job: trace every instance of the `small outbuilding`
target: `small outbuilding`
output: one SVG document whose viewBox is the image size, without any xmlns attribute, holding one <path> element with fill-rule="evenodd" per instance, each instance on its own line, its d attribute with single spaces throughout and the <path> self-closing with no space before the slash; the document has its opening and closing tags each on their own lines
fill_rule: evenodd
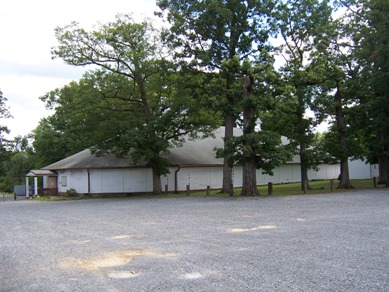
<svg viewBox="0 0 389 292">
<path fill-rule="evenodd" d="M 57 182 L 57 172 L 46 169 L 41 169 L 39 170 L 31 170 L 26 176 L 25 192 L 27 198 L 31 195 L 55 195 L 58 193 Z M 39 188 L 38 184 L 38 180 L 39 176 L 43 178 L 43 187 Z M 30 186 L 30 178 L 34 179 L 33 180 L 33 184 Z"/>
</svg>

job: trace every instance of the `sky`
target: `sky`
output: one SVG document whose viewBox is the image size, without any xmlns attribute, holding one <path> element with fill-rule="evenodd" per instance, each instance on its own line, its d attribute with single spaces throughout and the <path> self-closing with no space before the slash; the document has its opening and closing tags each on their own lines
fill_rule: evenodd
<svg viewBox="0 0 389 292">
<path fill-rule="evenodd" d="M 67 65 L 60 59 L 52 60 L 51 48 L 57 45 L 54 30 L 58 26 L 62 27 L 74 21 L 78 22 L 81 28 L 92 29 L 95 24 L 114 21 L 117 14 L 123 14 L 132 13 L 135 19 L 140 21 L 147 17 L 152 18 L 155 10 L 156 12 L 155 0 L 69 0 L 65 1 L 45 0 L 17 0 L 7 1 L 1 0 L 0 5 L 0 87 L 13 118 L 5 119 L 0 118 L 0 126 L 7 126 L 11 132 L 4 137 L 11 139 L 17 136 L 27 135 L 35 129 L 41 119 L 54 113 L 45 108 L 45 104 L 39 98 L 52 90 L 63 87 L 73 81 L 79 80 L 90 67 L 76 67 Z"/>
<path fill-rule="evenodd" d="M 57 26 L 61 27 L 69 24 L 73 21 L 79 22 L 80 27 L 91 30 L 95 24 L 114 21 L 117 14 L 127 14 L 132 13 L 135 19 L 140 21 L 147 17 L 153 17 L 154 10 L 156 12 L 155 0 L 69 0 L 65 1 L 45 0 L 18 0 L 6 1 L 2 0 L 0 4 L 0 89 L 7 100 L 6 105 L 9 109 L 13 117 L 12 119 L 0 119 L 0 124 L 8 127 L 11 132 L 6 137 L 10 139 L 20 135 L 25 136 L 35 129 L 41 119 L 54 113 L 45 109 L 45 104 L 38 98 L 50 91 L 68 84 L 72 81 L 78 81 L 89 67 L 82 68 L 67 65 L 60 59 L 52 60 L 51 48 L 58 44 L 55 37 L 54 30 Z"/>
</svg>

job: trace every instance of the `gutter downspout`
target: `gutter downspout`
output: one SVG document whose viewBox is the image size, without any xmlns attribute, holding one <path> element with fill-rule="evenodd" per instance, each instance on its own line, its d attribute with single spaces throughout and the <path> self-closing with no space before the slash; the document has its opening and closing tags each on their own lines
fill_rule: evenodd
<svg viewBox="0 0 389 292">
<path fill-rule="evenodd" d="M 178 191 L 178 179 L 177 181 L 178 174 L 177 174 L 179 170 L 180 172 L 180 166 L 178 166 L 178 168 L 175 172 L 175 178 L 174 176 L 175 180 L 175 192 L 177 195 Z"/>
<path fill-rule="evenodd" d="M 88 181 L 88 194 L 90 194 L 90 190 L 91 186 L 90 181 L 90 171 L 91 170 L 87 169 Z"/>
</svg>

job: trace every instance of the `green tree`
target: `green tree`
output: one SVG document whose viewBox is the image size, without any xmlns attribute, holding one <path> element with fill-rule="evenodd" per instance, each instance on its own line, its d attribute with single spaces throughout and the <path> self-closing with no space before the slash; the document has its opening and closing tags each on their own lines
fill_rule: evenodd
<svg viewBox="0 0 389 292">
<path fill-rule="evenodd" d="M 235 164 L 243 165 L 243 173 L 242 196 L 254 196 L 259 194 L 256 179 L 256 169 L 261 169 L 263 173 L 273 174 L 271 170 L 292 158 L 287 146 L 282 145 L 281 138 L 279 134 L 259 128 L 258 121 L 264 113 L 270 110 L 274 107 L 274 102 L 272 98 L 274 90 L 273 83 L 278 77 L 272 65 L 272 58 L 267 54 L 262 58 L 262 62 L 254 66 L 249 60 L 245 60 L 241 66 L 237 58 L 227 61 L 223 64 L 223 68 L 228 67 L 234 67 L 239 70 L 234 70 L 240 78 L 236 78 L 234 85 L 234 91 L 243 97 L 236 105 L 243 112 L 242 116 L 243 136 L 231 137 L 227 142 L 224 149 L 218 149 L 218 156 L 228 157 L 228 162 L 231 167 Z"/>
<path fill-rule="evenodd" d="M 134 115 L 126 115 L 119 112 L 120 107 L 115 110 L 118 103 L 107 98 L 105 99 L 103 94 L 108 94 L 106 87 L 111 86 L 121 87 L 120 83 L 112 84 L 112 79 L 104 83 L 99 81 L 102 77 L 101 72 L 88 72 L 77 82 L 74 81 L 59 89 L 52 90 L 40 98 L 46 103 L 46 109 L 55 111 L 52 115 L 45 119 L 41 120 L 38 126 L 34 131 L 34 140 L 33 145 L 41 166 L 50 164 L 73 154 L 96 145 L 96 140 L 104 138 L 102 133 L 115 125 L 115 129 L 124 121 L 131 119 Z M 115 96 L 115 92 L 112 92 L 112 96 Z"/>
<path fill-rule="evenodd" d="M 78 120 L 87 112 L 88 123 L 95 122 L 100 128 L 95 132 L 94 149 L 97 153 L 113 152 L 121 156 L 131 151 L 134 161 L 145 160 L 153 173 L 153 193 L 162 192 L 160 176 L 167 173 L 168 162 L 160 155 L 168 151 L 169 147 L 181 145 L 185 136 L 198 137 L 199 133 L 203 136 L 209 135 L 219 122 L 217 114 L 201 107 L 195 99 L 197 89 L 201 88 L 201 76 L 191 79 L 168 59 L 168 50 L 160 42 L 159 35 L 148 22 L 134 23 L 129 16 L 118 16 L 115 22 L 100 26 L 91 32 L 78 28 L 76 24 L 56 29 L 56 35 L 60 45 L 53 50 L 54 56 L 62 58 L 66 63 L 78 66 L 93 65 L 100 68 L 87 74 L 83 81 L 90 85 L 89 89 L 97 93 L 88 95 L 96 99 L 80 109 L 77 118 L 63 106 L 62 110 Z M 81 95 L 77 95 L 77 100 L 83 104 Z"/>
<path fill-rule="evenodd" d="M 2 92 L 0 89 L 0 119 L 11 118 L 12 118 L 12 114 L 11 116 L 9 109 L 6 105 L 7 98 L 5 96 L 4 97 Z M 1 152 L 4 152 L 6 147 L 7 141 L 4 137 L 4 133 L 8 134 L 11 132 L 10 131 L 6 126 L 0 125 L 0 144 Z"/>
<path fill-rule="evenodd" d="M 351 124 L 351 120 L 349 116 L 357 102 L 356 93 L 360 79 L 359 72 L 361 67 L 355 59 L 353 53 L 350 33 L 351 33 L 347 18 L 339 18 L 334 20 L 325 27 L 317 45 L 318 49 L 313 62 L 315 63 L 317 68 L 316 72 L 321 75 L 324 81 L 320 85 L 319 95 L 316 99 L 314 107 L 317 112 L 323 116 L 330 117 L 329 121 L 333 124 L 331 130 L 336 132 L 337 139 L 334 146 L 336 148 L 331 153 L 337 157 L 340 162 L 340 176 L 338 188 L 344 189 L 353 188 L 350 182 L 348 162 L 350 157 L 359 155 L 350 151 L 355 148 L 349 146 L 348 135 L 353 134 L 350 130 Z"/>
<path fill-rule="evenodd" d="M 29 170 L 33 169 L 35 161 L 34 154 L 32 148 L 30 144 L 30 136 L 18 136 L 8 142 L 6 156 L 2 162 L 3 172 L 0 179 L 0 189 L 10 192 L 12 192 L 14 185 L 25 184 L 25 177 Z"/>
<path fill-rule="evenodd" d="M 34 138 L 33 145 L 35 153 L 36 159 L 36 168 L 40 168 L 47 165 L 51 164 L 86 148 L 76 149 L 72 146 L 78 143 L 79 138 L 72 140 L 67 139 L 64 132 L 57 128 L 55 126 L 52 121 L 55 117 L 53 116 L 46 118 L 42 119 L 32 133 Z"/>
<path fill-rule="evenodd" d="M 253 60 L 260 57 L 262 51 L 269 48 L 268 38 L 274 29 L 271 19 L 270 14 L 274 6 L 274 1 L 270 0 L 240 1 L 236 0 L 208 0 L 204 1 L 180 0 L 158 0 L 157 4 L 161 10 L 160 15 L 164 15 L 170 23 L 169 29 L 166 33 L 166 38 L 174 48 L 178 48 L 176 57 L 186 60 L 191 68 L 216 73 L 215 80 L 209 85 L 215 85 L 215 88 L 210 90 L 210 94 L 216 93 L 216 97 L 212 95 L 213 100 L 219 100 L 217 108 L 223 110 L 223 115 L 225 130 L 224 140 L 226 144 L 233 135 L 233 128 L 236 124 L 236 121 L 242 112 L 237 104 L 242 98 L 242 91 L 238 92 L 234 90 L 236 79 L 235 67 L 222 68 L 222 64 L 229 60 L 236 58 L 241 62 L 247 58 Z M 224 162 L 222 192 L 231 193 L 232 181 L 232 169 L 228 164 L 228 156 L 224 156 Z M 239 81 L 244 76 L 239 76 Z"/>
<path fill-rule="evenodd" d="M 10 130 L 6 126 L 2 125 L 0 125 L 0 178 L 5 176 L 6 167 L 4 162 L 8 161 L 9 157 L 9 150 L 10 142 L 9 140 L 5 138 L 4 134 L 9 134 Z M 9 109 L 6 105 L 7 98 L 3 95 L 2 91 L 0 89 L 0 119 L 8 118 L 12 117 L 10 113 Z"/>
<path fill-rule="evenodd" d="M 4 95 L 3 97 L 3 93 L 0 89 L 0 118 L 10 118 L 12 117 L 10 113 L 9 109 L 6 105 L 7 98 Z"/>
<path fill-rule="evenodd" d="M 311 0 L 292 0 L 280 2 L 275 13 L 280 34 L 282 41 L 280 48 L 280 52 L 285 62 L 280 69 L 283 83 L 281 91 L 278 97 L 279 106 L 273 117 L 274 125 L 266 124 L 273 129 L 279 131 L 297 145 L 298 153 L 300 157 L 301 167 L 301 188 L 304 190 L 309 187 L 308 182 L 308 170 L 315 166 L 316 159 L 312 156 L 313 152 L 310 146 L 314 140 L 313 128 L 316 124 L 314 119 L 308 116 L 307 112 L 312 109 L 313 100 L 316 94 L 316 86 L 322 82 L 321 76 L 317 72 L 316 64 L 312 61 L 317 56 L 318 46 L 327 26 L 331 19 L 331 14 L 332 10 L 327 1 Z"/>
<path fill-rule="evenodd" d="M 389 187 L 389 65 L 388 61 L 389 57 L 389 21 L 388 17 L 389 11 L 389 5 L 388 1 L 382 0 L 362 0 L 357 2 L 359 10 L 353 15 L 363 24 L 368 26 L 362 32 L 363 34 L 357 39 L 362 48 L 361 52 L 361 58 L 366 61 L 366 65 L 365 70 L 371 74 L 371 77 L 366 84 L 371 90 L 371 94 L 368 103 L 369 116 L 374 125 L 379 131 L 377 144 L 381 145 L 380 150 L 377 154 L 380 158 L 381 162 L 384 166 L 381 169 L 384 173 L 386 187 Z"/>
<path fill-rule="evenodd" d="M 365 143 L 370 152 L 367 156 L 370 162 L 379 162 L 380 168 L 380 182 L 389 186 L 388 180 L 389 160 L 389 84 L 389 66 L 387 61 L 389 57 L 388 41 L 389 35 L 389 22 L 387 17 L 389 10 L 389 3 L 384 0 L 339 0 L 338 3 L 341 7 L 346 8 L 345 19 L 347 20 L 346 24 L 349 31 L 350 41 L 353 45 L 352 50 L 355 57 L 355 61 L 361 68 L 359 75 L 359 83 L 358 90 L 354 90 L 358 101 L 353 111 L 353 118 L 357 129 L 364 131 Z"/>
</svg>

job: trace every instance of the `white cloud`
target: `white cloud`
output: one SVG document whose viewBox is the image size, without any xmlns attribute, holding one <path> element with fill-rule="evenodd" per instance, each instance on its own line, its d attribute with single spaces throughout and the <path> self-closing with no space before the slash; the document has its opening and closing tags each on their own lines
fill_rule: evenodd
<svg viewBox="0 0 389 292">
<path fill-rule="evenodd" d="M 53 30 L 58 26 L 63 26 L 75 21 L 88 30 L 98 23 L 104 23 L 114 21 L 117 14 L 133 13 L 135 20 L 141 20 L 147 17 L 151 17 L 156 9 L 154 0 L 70 0 L 66 1 L 34 0 L 0 1 L 0 35 L 1 39 L 0 54 L 0 89 L 8 100 L 6 103 L 10 108 L 13 119 L 1 119 L 0 124 L 8 126 L 11 131 L 10 138 L 20 135 L 26 135 L 34 129 L 41 118 L 47 116 L 49 112 L 45 110 L 44 103 L 38 99 L 47 92 L 56 88 L 64 86 L 73 80 L 78 80 L 86 69 L 78 68 L 66 65 L 59 60 L 51 60 L 51 48 L 57 44 Z"/>
</svg>

